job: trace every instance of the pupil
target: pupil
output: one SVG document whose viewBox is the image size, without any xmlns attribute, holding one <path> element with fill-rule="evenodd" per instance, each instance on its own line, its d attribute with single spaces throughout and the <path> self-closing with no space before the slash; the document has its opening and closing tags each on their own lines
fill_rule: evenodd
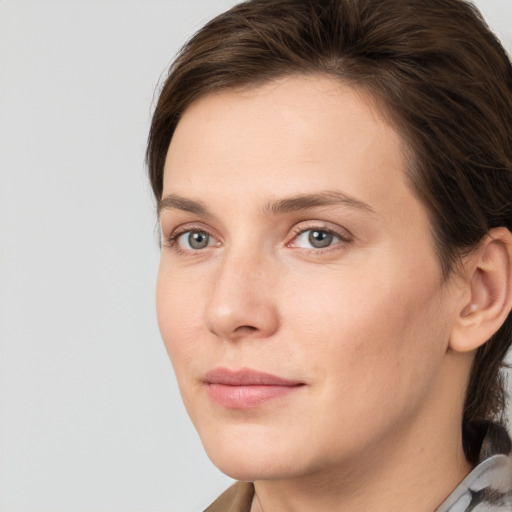
<svg viewBox="0 0 512 512">
<path fill-rule="evenodd" d="M 332 235 L 324 231 L 312 231 L 309 236 L 309 241 L 313 247 L 317 248 L 321 248 L 329 246 L 331 244 L 333 237 Z"/>
<path fill-rule="evenodd" d="M 208 244 L 208 237 L 207 233 L 203 232 L 193 232 L 189 234 L 188 239 L 189 244 L 191 248 L 198 249 L 205 248 Z"/>
</svg>

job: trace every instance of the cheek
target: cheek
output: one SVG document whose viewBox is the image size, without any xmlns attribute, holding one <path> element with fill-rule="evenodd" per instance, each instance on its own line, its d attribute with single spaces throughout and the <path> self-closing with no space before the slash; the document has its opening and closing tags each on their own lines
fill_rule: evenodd
<svg viewBox="0 0 512 512">
<path fill-rule="evenodd" d="M 302 342 L 297 348 L 305 362 L 318 377 L 323 376 L 323 382 L 326 387 L 338 389 L 331 396 L 350 397 L 352 404 L 367 403 L 374 398 L 377 405 L 385 397 L 408 396 L 415 391 L 424 392 L 435 371 L 440 365 L 446 350 L 447 339 L 445 325 L 441 322 L 442 314 L 439 297 L 439 284 L 437 274 L 418 273 L 416 267 L 411 267 L 409 272 L 402 267 L 398 272 L 380 270 L 359 275 L 351 271 L 324 281 L 318 279 L 312 280 L 305 288 L 300 298 L 289 296 L 289 303 L 293 314 L 283 315 L 293 319 Z"/>
<path fill-rule="evenodd" d="M 193 358 L 194 348 L 199 339 L 198 332 L 201 324 L 200 319 L 200 302 L 201 294 L 193 295 L 196 286 L 188 286 L 183 277 L 176 273 L 169 271 L 165 262 L 161 262 L 156 287 L 156 307 L 158 323 L 161 335 L 172 363 L 177 374 L 181 372 L 182 367 Z"/>
</svg>

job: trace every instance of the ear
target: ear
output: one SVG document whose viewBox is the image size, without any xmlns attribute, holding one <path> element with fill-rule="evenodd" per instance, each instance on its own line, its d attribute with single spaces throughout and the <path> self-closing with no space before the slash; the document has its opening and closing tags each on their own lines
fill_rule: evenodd
<svg viewBox="0 0 512 512">
<path fill-rule="evenodd" d="M 475 350 L 486 342 L 502 325 L 511 311 L 512 307 L 512 235 L 507 228 L 493 228 L 481 243 L 476 251 L 470 254 L 464 262 L 466 274 L 464 285 L 469 289 L 459 307 L 458 316 L 451 336 L 449 345 L 451 349 L 457 352 L 467 352 Z"/>
</svg>

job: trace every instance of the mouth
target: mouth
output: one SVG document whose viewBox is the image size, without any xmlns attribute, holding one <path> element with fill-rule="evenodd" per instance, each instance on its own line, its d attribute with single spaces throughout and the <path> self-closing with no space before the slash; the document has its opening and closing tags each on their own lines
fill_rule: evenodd
<svg viewBox="0 0 512 512">
<path fill-rule="evenodd" d="M 268 401 L 285 396 L 303 387 L 305 383 L 298 381 L 292 380 L 246 368 L 234 371 L 223 368 L 216 368 L 206 373 L 204 379 L 210 399 L 223 407 L 230 409 L 245 409 L 257 407 Z"/>
</svg>

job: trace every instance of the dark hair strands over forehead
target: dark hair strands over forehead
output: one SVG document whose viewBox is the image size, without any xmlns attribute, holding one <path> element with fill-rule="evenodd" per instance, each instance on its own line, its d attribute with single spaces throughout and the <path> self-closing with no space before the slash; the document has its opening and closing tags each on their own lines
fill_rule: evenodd
<svg viewBox="0 0 512 512">
<path fill-rule="evenodd" d="M 286 75 L 323 73 L 330 75 L 368 94 L 383 114 L 401 135 L 407 148 L 408 176 L 412 188 L 428 210 L 432 224 L 432 233 L 442 272 L 446 280 L 457 268 L 461 257 L 474 249 L 493 227 L 505 226 L 512 231 L 512 67 L 506 52 L 473 6 L 463 0 L 253 0 L 238 5 L 209 22 L 181 50 L 164 84 L 155 110 L 147 146 L 147 161 L 152 188 L 157 199 L 162 197 L 164 162 L 173 133 L 182 114 L 193 101 L 204 95 L 231 88 L 251 87 Z M 502 363 L 512 342 L 512 318 L 510 314 L 501 329 L 477 351 L 469 381 L 464 410 L 465 425 L 486 420 L 504 421 L 506 391 Z M 469 462 L 475 462 L 477 455 L 465 438 L 465 451 Z"/>
</svg>

